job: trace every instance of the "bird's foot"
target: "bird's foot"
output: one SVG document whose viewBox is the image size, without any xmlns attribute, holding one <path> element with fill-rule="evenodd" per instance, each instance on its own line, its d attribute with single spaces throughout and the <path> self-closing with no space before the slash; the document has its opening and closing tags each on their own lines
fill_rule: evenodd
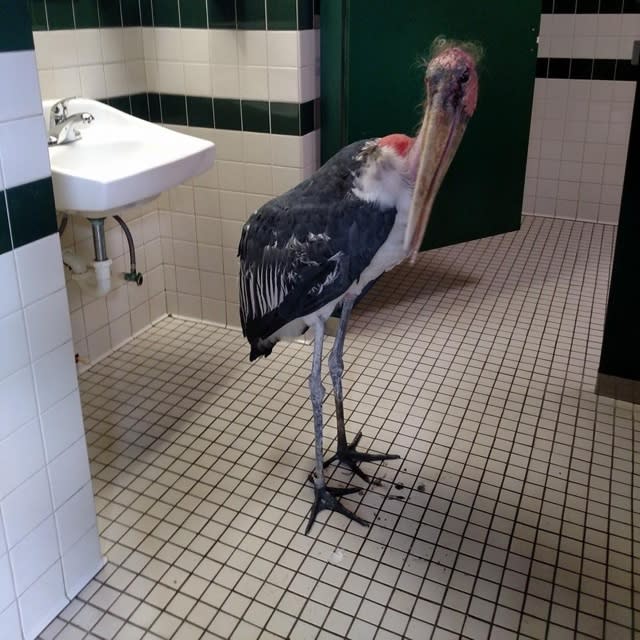
<svg viewBox="0 0 640 640">
<path fill-rule="evenodd" d="M 342 447 L 339 445 L 336 453 L 323 463 L 325 468 L 335 461 L 348 467 L 357 475 L 365 481 L 370 483 L 370 478 L 360 469 L 359 464 L 363 462 L 372 462 L 399 459 L 400 456 L 392 454 L 379 454 L 363 453 L 356 450 L 357 445 L 362 437 L 362 430 L 356 436 L 351 444 Z"/>
<path fill-rule="evenodd" d="M 329 510 L 337 512 L 358 523 L 367 527 L 369 523 L 356 515 L 341 504 L 337 498 L 361 491 L 359 487 L 344 487 L 340 488 L 328 487 L 325 485 L 319 486 L 314 482 L 314 492 L 315 492 L 314 503 L 311 509 L 305 533 L 308 534 L 319 513 L 324 510 Z M 311 473 L 310 480 L 314 481 L 314 476 Z"/>
</svg>

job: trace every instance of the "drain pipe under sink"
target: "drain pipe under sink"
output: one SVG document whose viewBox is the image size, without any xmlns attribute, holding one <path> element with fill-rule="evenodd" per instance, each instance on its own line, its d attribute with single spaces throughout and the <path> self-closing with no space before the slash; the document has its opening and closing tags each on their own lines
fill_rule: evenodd
<svg viewBox="0 0 640 640">
<path fill-rule="evenodd" d="M 89 218 L 92 228 L 95 256 L 95 260 L 92 264 L 95 272 L 96 284 L 96 295 L 103 296 L 107 294 L 111 288 L 111 270 L 112 260 L 108 258 L 106 250 L 106 241 L 104 229 L 105 218 Z"/>
</svg>

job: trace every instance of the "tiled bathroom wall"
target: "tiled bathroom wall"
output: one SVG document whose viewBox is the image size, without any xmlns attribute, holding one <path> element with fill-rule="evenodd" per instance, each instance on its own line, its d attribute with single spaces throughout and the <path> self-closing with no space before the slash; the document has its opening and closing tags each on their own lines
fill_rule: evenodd
<svg viewBox="0 0 640 640">
<path fill-rule="evenodd" d="M 32 25 L 41 91 L 44 99 L 57 99 L 79 95 L 102 100 L 146 118 L 148 114 L 141 19 L 138 0 L 73 2 L 69 0 L 41 1 L 31 3 Z M 144 273 L 143 286 L 125 282 L 121 274 L 129 269 L 129 257 L 125 238 L 119 226 L 112 219 L 106 222 L 108 255 L 113 261 L 112 290 L 106 298 L 97 298 L 72 278 L 70 270 L 65 270 L 71 318 L 74 349 L 80 369 L 95 361 L 166 313 L 166 299 L 159 230 L 157 204 L 151 203 L 125 210 L 120 213 L 131 229 L 135 240 L 138 269 Z M 64 249 L 93 261 L 92 227 L 82 216 L 71 216 L 61 241 Z"/>
<path fill-rule="evenodd" d="M 315 101 L 319 96 L 319 46 L 312 1 L 221 2 L 202 0 L 139 3 L 120 0 L 120 13 L 113 8 L 118 2 L 73 2 L 69 0 L 43 0 L 32 10 L 39 74 L 44 97 L 61 97 L 81 93 L 183 132 L 212 140 L 216 145 L 216 164 L 209 172 L 161 196 L 156 202 L 121 212 L 135 235 L 139 263 L 146 280 L 141 288 L 116 278 L 114 289 L 105 300 L 83 294 L 67 273 L 74 343 L 81 367 L 95 361 L 166 312 L 223 324 L 238 325 L 236 249 L 242 224 L 250 213 L 267 200 L 293 186 L 319 166 L 319 144 Z M 92 258 L 91 230 L 85 219 L 73 215 L 62 239 L 64 249 Z M 128 260 L 123 234 L 115 224 L 107 222 L 108 256 L 114 260 L 113 272 L 119 274 L 127 268 Z M 65 20 L 60 19 L 61 7 L 67 7 Z"/>
<path fill-rule="evenodd" d="M 618 220 L 637 74 L 630 64 L 633 40 L 640 37 L 640 3 L 630 0 L 556 0 L 543 3 L 540 30 L 538 60 L 523 211 L 539 215 L 616 224 Z"/>
<path fill-rule="evenodd" d="M 69 287 L 75 348 L 82 364 L 92 362 L 166 312 L 230 325 L 238 324 L 236 247 L 243 221 L 258 205 L 298 182 L 318 166 L 319 139 L 315 103 L 319 95 L 318 33 L 314 27 L 314 4 L 309 0 L 251 2 L 202 0 L 137 0 L 103 1 L 41 0 L 32 5 L 40 80 L 45 97 L 79 93 L 103 99 L 122 109 L 217 143 L 217 159 L 213 170 L 160 197 L 156 203 L 122 213 L 133 226 L 146 279 L 142 289 L 122 282 L 107 300 L 94 300 Z M 543 3 L 538 65 L 523 210 L 531 214 L 617 223 L 635 83 L 630 78 L 628 62 L 632 41 L 640 31 L 640 15 L 635 1 L 583 0 L 557 0 Z M 63 239 L 64 248 L 91 256 L 90 230 L 85 220 L 74 217 Z M 109 228 L 109 248 L 119 274 L 127 265 L 126 247 L 119 228 Z"/>
<path fill-rule="evenodd" d="M 57 229 L 40 94 L 27 3 L 19 2 L 0 8 L 0 77 L 11 89 L 0 96 L 0 328 L 0 639 L 32 639 L 102 566 L 75 365 L 71 329 Z"/>
</svg>

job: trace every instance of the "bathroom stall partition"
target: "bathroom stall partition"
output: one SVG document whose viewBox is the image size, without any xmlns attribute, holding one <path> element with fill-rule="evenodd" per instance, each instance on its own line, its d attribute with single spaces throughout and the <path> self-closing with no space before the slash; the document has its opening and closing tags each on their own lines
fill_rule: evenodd
<svg viewBox="0 0 640 640">
<path fill-rule="evenodd" d="M 473 41 L 483 46 L 484 54 L 480 67 L 480 90 L 478 107 L 438 196 L 423 245 L 423 250 L 515 230 L 520 227 L 535 74 L 540 8 L 539 0 L 482 2 L 463 0 L 453 3 L 448 0 L 395 0 L 333 0 L 321 5 L 322 158 L 323 162 L 349 142 L 396 132 L 414 135 L 420 120 L 424 97 L 423 62 L 435 37 L 441 35 L 458 40 Z"/>
</svg>

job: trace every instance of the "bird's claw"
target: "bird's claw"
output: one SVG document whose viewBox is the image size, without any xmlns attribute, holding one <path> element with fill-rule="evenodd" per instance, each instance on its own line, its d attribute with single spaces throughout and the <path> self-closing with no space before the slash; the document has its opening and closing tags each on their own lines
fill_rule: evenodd
<svg viewBox="0 0 640 640">
<path fill-rule="evenodd" d="M 368 526 L 368 522 L 356 515 L 341 504 L 338 499 L 339 497 L 358 492 L 362 489 L 355 487 L 341 487 L 339 488 L 323 486 L 319 486 L 314 483 L 314 489 L 315 495 L 313 505 L 311 509 L 305 533 L 308 534 L 319 513 L 323 510 L 335 511 L 364 526 Z M 309 478 L 313 480 L 313 474 Z"/>
<path fill-rule="evenodd" d="M 379 454 L 363 453 L 356 450 L 357 445 L 362 437 L 362 431 L 360 431 L 353 440 L 352 443 L 342 447 L 339 445 L 336 453 L 323 463 L 325 468 L 335 461 L 348 467 L 353 472 L 365 481 L 370 483 L 370 478 L 360 469 L 358 465 L 363 462 L 374 462 L 378 461 L 399 459 L 400 455 L 390 454 Z"/>
</svg>

